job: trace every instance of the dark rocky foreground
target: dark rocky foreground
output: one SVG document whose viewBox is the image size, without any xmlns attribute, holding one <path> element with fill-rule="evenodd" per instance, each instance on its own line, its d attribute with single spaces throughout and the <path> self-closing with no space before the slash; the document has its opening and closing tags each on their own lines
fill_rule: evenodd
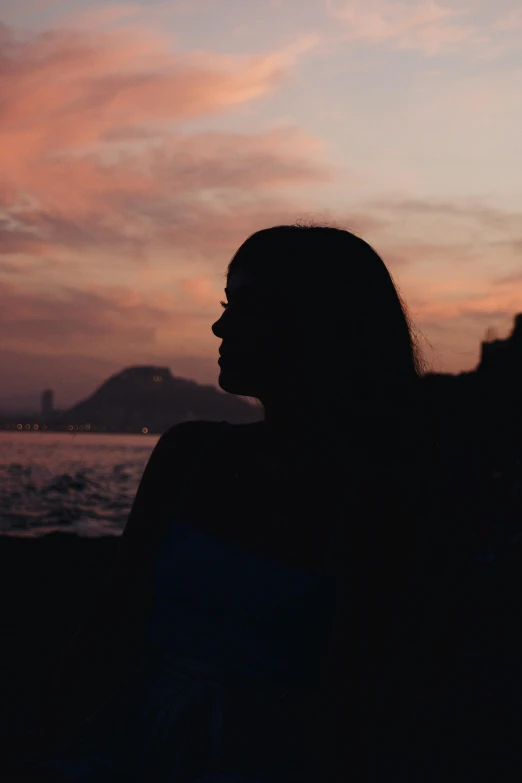
<svg viewBox="0 0 522 783">
<path fill-rule="evenodd" d="M 93 600 L 103 585 L 115 554 L 118 541 L 117 537 L 81 538 L 67 534 L 57 533 L 34 539 L 0 536 L 1 633 L 0 638 L 0 730 L 1 755 L 4 760 L 19 753 L 24 731 L 28 729 L 43 686 L 59 653 L 81 623 Z"/>
<path fill-rule="evenodd" d="M 428 738 L 426 750 L 421 751 L 429 767 L 440 765 L 446 771 L 448 762 L 436 737 L 441 733 L 447 756 L 460 755 L 462 765 L 490 771 L 482 780 L 520 780 L 522 765 L 519 748 L 522 729 L 522 547 L 516 546 L 494 565 L 463 563 L 462 596 L 462 638 L 455 639 L 454 664 L 450 678 L 424 711 L 421 732 Z M 107 578 L 118 544 L 117 537 L 90 539 L 57 533 L 33 540 L 0 536 L 0 578 L 2 601 L 0 649 L 0 751 L 2 762 L 14 760 L 24 752 L 24 732 L 30 729 L 35 707 L 57 656 L 82 621 Z"/>
</svg>

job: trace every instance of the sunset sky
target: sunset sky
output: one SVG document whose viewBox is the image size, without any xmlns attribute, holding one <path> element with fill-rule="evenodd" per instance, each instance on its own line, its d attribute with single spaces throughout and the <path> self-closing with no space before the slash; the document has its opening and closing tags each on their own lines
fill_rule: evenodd
<svg viewBox="0 0 522 783">
<path fill-rule="evenodd" d="M 72 405 L 112 373 L 131 364 L 169 365 L 173 374 L 217 384 L 217 340 L 209 329 L 219 315 L 226 264 L 243 239 L 258 228 L 299 219 L 333 220 L 363 235 L 385 259 L 424 338 L 420 345 L 433 369 L 454 372 L 475 368 L 485 330 L 493 325 L 504 338 L 522 307 L 522 9 L 521 0 L 424 2 L 417 0 L 185 0 L 95 3 L 85 0 L 0 0 L 0 385 L 0 406 L 34 398 L 48 385 L 55 389 L 57 406 Z M 316 271 L 322 286 L 330 283 L 326 258 Z"/>
</svg>

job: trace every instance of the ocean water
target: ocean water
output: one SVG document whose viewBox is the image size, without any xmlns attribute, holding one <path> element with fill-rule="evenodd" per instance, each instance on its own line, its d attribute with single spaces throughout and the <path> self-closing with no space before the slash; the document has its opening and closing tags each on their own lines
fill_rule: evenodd
<svg viewBox="0 0 522 783">
<path fill-rule="evenodd" d="M 125 435 L 82 433 L 0 432 L 0 533 L 29 537 L 39 536 L 55 531 L 68 532 L 91 537 L 119 534 L 125 525 L 141 476 L 159 436 L 149 435 Z"/>
</svg>

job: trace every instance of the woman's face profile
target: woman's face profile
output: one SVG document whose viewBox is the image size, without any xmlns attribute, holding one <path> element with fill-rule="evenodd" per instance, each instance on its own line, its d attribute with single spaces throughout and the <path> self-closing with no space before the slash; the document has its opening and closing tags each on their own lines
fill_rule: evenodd
<svg viewBox="0 0 522 783">
<path fill-rule="evenodd" d="M 284 315 L 284 304 L 273 289 L 249 267 L 244 265 L 231 272 L 227 281 L 225 306 L 223 314 L 212 326 L 213 333 L 222 340 L 219 352 L 219 385 L 224 391 L 244 396 L 260 397 L 273 387 L 272 379 L 277 376 L 281 369 L 282 344 Z"/>
</svg>

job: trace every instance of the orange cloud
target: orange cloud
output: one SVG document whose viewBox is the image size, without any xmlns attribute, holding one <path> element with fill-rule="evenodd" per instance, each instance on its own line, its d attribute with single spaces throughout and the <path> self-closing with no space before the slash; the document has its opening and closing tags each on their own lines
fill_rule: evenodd
<svg viewBox="0 0 522 783">
<path fill-rule="evenodd" d="M 217 310 L 217 297 L 216 286 L 210 278 L 205 276 L 195 276 L 193 277 L 179 281 L 177 286 L 184 294 L 188 295 L 193 303 L 206 308 L 210 307 Z"/>
<path fill-rule="evenodd" d="M 3 54 L 4 58 L 0 86 L 5 102 L 2 114 L 2 161 L 18 170 L 13 155 L 22 152 L 23 158 L 60 151 L 82 153 L 119 131 L 125 132 L 129 127 L 146 126 L 151 137 L 164 124 L 217 112 L 268 93 L 283 83 L 288 69 L 300 54 L 314 46 L 314 38 L 306 37 L 279 51 L 260 56 L 241 57 L 200 52 L 176 53 L 161 35 L 126 28 L 110 32 L 51 31 L 22 41 L 4 27 L 2 31 Z"/>
</svg>

